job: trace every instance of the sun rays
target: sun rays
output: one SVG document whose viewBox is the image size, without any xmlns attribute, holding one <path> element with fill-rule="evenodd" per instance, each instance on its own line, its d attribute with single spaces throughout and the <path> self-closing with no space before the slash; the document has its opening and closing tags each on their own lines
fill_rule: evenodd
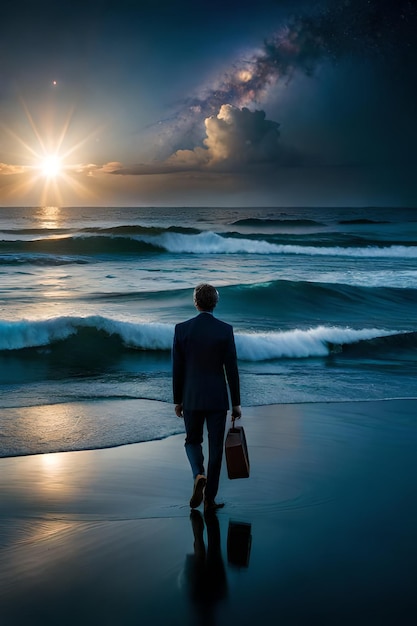
<svg viewBox="0 0 417 626">
<path fill-rule="evenodd" d="M 36 191 L 39 196 L 39 203 L 43 205 L 49 203 L 62 205 L 68 192 L 74 192 L 82 198 L 92 198 L 94 194 L 84 181 L 85 177 L 93 172 L 98 167 L 91 163 L 87 165 L 80 160 L 75 160 L 79 155 L 84 144 L 96 134 L 99 129 L 90 132 L 81 139 L 74 139 L 74 132 L 70 127 L 75 109 L 70 110 L 58 129 L 52 115 L 44 120 L 42 126 L 35 121 L 27 105 L 22 101 L 26 119 L 29 124 L 30 131 L 16 133 L 13 129 L 3 125 L 3 129 L 23 148 L 18 155 L 21 164 L 12 166 L 12 172 L 18 174 L 20 180 L 14 181 L 9 190 L 9 196 L 21 195 L 23 197 L 30 192 Z"/>
</svg>

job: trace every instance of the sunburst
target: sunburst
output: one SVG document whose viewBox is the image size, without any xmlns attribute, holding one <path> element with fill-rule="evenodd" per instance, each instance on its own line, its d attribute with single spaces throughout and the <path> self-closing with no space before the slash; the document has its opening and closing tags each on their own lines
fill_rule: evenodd
<svg viewBox="0 0 417 626">
<path fill-rule="evenodd" d="M 40 184 L 40 195 L 39 200 L 41 204 L 55 203 L 63 204 L 63 192 L 68 188 L 83 197 L 90 197 L 94 195 L 88 187 L 80 180 L 80 175 L 84 170 L 83 164 L 73 162 L 73 158 L 84 144 L 94 136 L 100 129 L 98 128 L 84 136 L 83 139 L 71 143 L 69 130 L 74 111 L 70 110 L 59 132 L 53 137 L 53 125 L 46 123 L 43 134 L 35 122 L 26 104 L 21 102 L 32 131 L 35 137 L 35 141 L 31 143 L 8 127 L 4 127 L 7 132 L 24 147 L 23 156 L 28 164 L 22 167 L 25 174 L 24 181 L 14 186 L 11 192 L 14 195 L 27 193 L 36 186 Z M 90 164 L 90 168 L 96 167 Z"/>
<path fill-rule="evenodd" d="M 62 168 L 61 163 L 61 158 L 57 154 L 53 154 L 45 157 L 40 164 L 40 169 L 43 175 L 48 178 L 54 178 L 60 174 Z"/>
</svg>

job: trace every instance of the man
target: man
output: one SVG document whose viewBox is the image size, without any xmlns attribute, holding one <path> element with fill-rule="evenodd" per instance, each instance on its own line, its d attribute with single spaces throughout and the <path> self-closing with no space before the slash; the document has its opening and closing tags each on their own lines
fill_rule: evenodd
<svg viewBox="0 0 417 626">
<path fill-rule="evenodd" d="M 232 416 L 236 419 L 241 418 L 239 378 L 235 344 L 232 326 L 215 318 L 213 311 L 218 302 L 219 294 L 213 286 L 208 284 L 199 284 L 194 291 L 194 303 L 199 313 L 196 317 L 176 325 L 173 346 L 173 390 L 176 416 L 184 418 L 186 433 L 185 448 L 194 478 L 194 488 L 190 503 L 191 508 L 197 508 L 201 503 L 204 495 L 204 513 L 217 510 L 225 505 L 214 502 L 218 489 L 222 459 L 227 410 L 229 409 L 228 386 L 232 405 Z M 206 476 L 204 469 L 204 460 L 202 448 L 203 436 L 203 428 L 205 421 L 207 425 L 209 456 Z"/>
</svg>

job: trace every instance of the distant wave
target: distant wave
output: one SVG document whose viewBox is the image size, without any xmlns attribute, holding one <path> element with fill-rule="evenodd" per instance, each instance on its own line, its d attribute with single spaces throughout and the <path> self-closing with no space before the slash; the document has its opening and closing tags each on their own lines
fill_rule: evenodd
<svg viewBox="0 0 417 626">
<path fill-rule="evenodd" d="M 99 227 L 95 226 L 91 227 L 86 227 L 76 230 L 69 228 L 55 228 L 51 229 L 45 228 L 26 228 L 4 229 L 0 229 L 0 241 L 3 234 L 9 235 L 5 241 L 18 241 L 23 236 L 25 241 L 37 239 L 51 239 L 63 236 L 76 236 L 83 233 L 95 235 L 114 235 L 118 236 L 123 235 L 151 234 L 156 235 L 164 232 L 193 233 L 198 233 L 202 231 L 193 227 L 177 226 L 171 226 L 167 227 L 157 226 L 124 225 L 119 226 Z M 26 239 L 30 236 L 33 239 Z"/>
<path fill-rule="evenodd" d="M 380 258 L 417 258 L 417 245 L 392 245 L 388 246 L 370 245 L 349 246 L 309 245 L 274 243 L 258 237 L 254 238 L 220 235 L 210 231 L 191 234 L 166 229 L 159 234 L 152 234 L 134 232 L 116 234 L 114 228 L 109 234 L 86 233 L 67 236 L 30 240 L 0 241 L 0 253 L 14 262 L 18 259 L 27 258 L 27 262 L 36 259 L 37 263 L 44 255 L 51 255 L 51 262 L 55 263 L 58 258 L 61 262 L 66 258 L 81 256 L 88 257 L 99 255 L 143 255 L 164 251 L 174 254 L 235 254 L 280 255 L 333 256 Z"/>
<path fill-rule="evenodd" d="M 115 339 L 120 342 L 119 350 L 132 349 L 147 351 L 167 351 L 171 349 L 174 329 L 173 324 L 129 322 L 98 316 L 78 317 L 73 316 L 39 320 L 0 321 L 0 350 L 6 352 L 51 347 L 64 341 L 70 340 L 86 330 L 91 334 L 84 335 L 82 344 L 77 346 L 78 352 L 81 348 L 88 354 L 99 338 L 102 351 L 106 351 L 106 336 L 110 341 Z M 238 331 L 235 335 L 238 358 L 242 360 L 257 361 L 285 358 L 301 358 L 326 356 L 346 345 L 378 338 L 403 334 L 403 331 L 372 328 L 356 329 L 326 326 L 319 326 L 306 330 L 296 330 L 261 333 L 243 333 Z M 115 349 L 114 342 L 110 346 Z M 69 344 L 67 352 L 72 348 Z"/>
<path fill-rule="evenodd" d="M 101 228 L 93 227 L 86 227 L 79 231 L 82 233 L 92 233 L 97 235 L 106 234 L 110 234 L 118 236 L 123 235 L 138 235 L 142 234 L 155 235 L 161 234 L 165 232 L 170 232 L 188 234 L 195 234 L 201 232 L 200 230 L 192 227 L 178 226 L 161 227 L 155 226 L 127 225 L 120 225 L 122 226 L 105 227 Z"/>
<path fill-rule="evenodd" d="M 154 244 L 152 236 L 148 244 L 146 235 L 140 238 L 134 236 L 85 234 L 78 234 L 70 236 L 52 237 L 32 240 L 0 241 L 0 254 L 17 255 L 21 258 L 27 257 L 29 263 L 34 258 L 40 259 L 40 255 L 52 255 L 50 259 L 82 255 L 86 257 L 98 255 L 141 254 L 158 251 L 158 246 Z"/>
<path fill-rule="evenodd" d="M 153 239 L 153 244 L 174 253 L 211 254 L 269 254 L 323 256 L 374 257 L 398 257 L 417 258 L 417 246 L 404 246 L 398 245 L 382 247 L 375 246 L 355 247 L 311 246 L 276 244 L 261 240 L 256 240 L 241 238 L 225 238 L 213 232 L 205 232 L 197 235 L 165 234 Z M 149 239 L 145 240 L 150 243 Z"/>
<path fill-rule="evenodd" d="M 337 223 L 344 225 L 352 224 L 353 225 L 357 224 L 358 225 L 362 225 L 383 224 L 387 224 L 391 223 L 389 221 L 385 221 L 373 220 L 365 218 L 355 218 L 357 219 L 341 220 Z"/>
<path fill-rule="evenodd" d="M 247 218 L 245 219 L 240 219 L 230 223 L 231 225 L 250 226 L 321 226 L 324 224 L 319 221 L 308 219 L 278 219 L 256 218 Z"/>
</svg>

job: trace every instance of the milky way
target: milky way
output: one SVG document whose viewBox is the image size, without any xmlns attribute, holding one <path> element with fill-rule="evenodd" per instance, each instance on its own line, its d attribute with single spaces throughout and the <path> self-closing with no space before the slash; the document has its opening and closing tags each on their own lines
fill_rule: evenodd
<svg viewBox="0 0 417 626">
<path fill-rule="evenodd" d="M 280 80 L 289 81 L 295 72 L 300 71 L 311 76 L 320 62 L 328 59 L 335 62 L 349 55 L 372 59 L 384 65 L 387 71 L 411 72 L 415 59 L 415 42 L 417 22 L 417 4 L 408 0 L 397 0 L 393 2 L 353 0 L 335 3 L 333 8 L 322 8 L 309 15 L 295 15 L 271 37 L 265 41 L 259 51 L 243 62 L 238 62 L 235 68 L 220 79 L 216 88 L 207 90 L 203 96 L 190 100 L 188 105 L 205 116 L 215 114 L 223 103 L 230 103 L 239 106 L 262 102 L 265 90 L 272 84 Z"/>
<path fill-rule="evenodd" d="M 154 146 L 160 146 L 160 158 L 181 148 L 197 146 L 204 136 L 204 120 L 211 116 L 216 116 L 224 103 L 240 107 L 260 108 L 265 101 L 270 88 L 280 83 L 288 85 L 295 74 L 301 73 L 312 77 L 322 62 L 329 62 L 336 65 L 343 59 L 354 58 L 356 63 L 366 60 L 372 62 L 384 76 L 384 80 L 399 80 L 407 90 L 410 99 L 417 95 L 417 81 L 415 69 L 417 20 L 417 7 L 415 0 L 346 0 L 332 3 L 319 3 L 308 13 L 292 15 L 286 21 L 282 22 L 271 36 L 264 40 L 257 50 L 247 52 L 244 59 L 239 59 L 211 85 L 202 86 L 198 95 L 187 99 L 172 117 L 159 123 L 159 128 L 152 127 L 153 133 L 157 129 L 158 140 L 153 136 Z"/>
</svg>

